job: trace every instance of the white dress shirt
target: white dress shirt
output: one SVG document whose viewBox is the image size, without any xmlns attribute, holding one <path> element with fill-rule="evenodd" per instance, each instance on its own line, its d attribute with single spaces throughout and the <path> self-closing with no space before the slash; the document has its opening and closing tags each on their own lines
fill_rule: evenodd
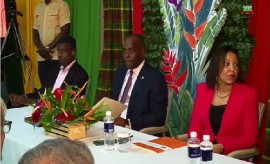
<svg viewBox="0 0 270 164">
<path fill-rule="evenodd" d="M 145 62 L 145 60 L 143 60 L 139 66 L 137 68 L 133 69 L 132 81 L 131 86 L 129 90 L 127 98 L 124 104 L 125 104 L 127 107 L 129 103 L 129 99 L 131 95 L 134 85 L 139 74 Z M 118 101 L 120 101 L 125 87 L 128 80 L 128 78 L 130 74 L 130 68 L 126 73 L 123 85 L 118 98 Z M 125 109 L 121 114 L 120 117 L 124 118 L 125 120 L 126 118 L 127 110 L 129 109 Z"/>
<path fill-rule="evenodd" d="M 60 70 L 54 85 L 52 91 L 53 93 L 56 88 L 60 88 L 62 84 L 64 81 L 64 80 L 68 73 L 70 69 L 76 61 L 77 60 L 75 60 L 71 62 L 68 66 L 64 68 L 62 65 L 60 68 Z"/>
</svg>

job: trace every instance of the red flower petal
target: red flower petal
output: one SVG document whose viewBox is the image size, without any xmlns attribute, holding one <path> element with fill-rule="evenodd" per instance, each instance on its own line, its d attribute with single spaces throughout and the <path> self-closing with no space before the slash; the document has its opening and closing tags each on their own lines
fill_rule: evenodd
<svg viewBox="0 0 270 164">
<path fill-rule="evenodd" d="M 176 78 L 177 73 L 179 70 L 181 62 L 180 58 L 175 64 L 173 68 L 172 76 L 175 78 Z"/>
<path fill-rule="evenodd" d="M 168 88 L 172 89 L 177 95 L 179 91 L 177 86 L 174 84 L 168 84 Z"/>
<path fill-rule="evenodd" d="M 174 83 L 174 79 L 172 75 L 170 74 L 166 74 L 164 75 L 167 83 Z"/>
<path fill-rule="evenodd" d="M 68 116 L 66 117 L 67 116 L 63 113 L 60 113 L 58 114 L 54 117 L 54 121 L 59 124 L 69 121 L 72 121 L 76 119 L 77 117 L 78 116 L 74 116 L 70 114 L 74 111 L 72 110 L 70 110 L 66 112 Z"/>
<path fill-rule="evenodd" d="M 197 14 L 197 13 L 201 8 L 204 2 L 204 0 L 198 0 L 195 5 L 194 8 L 194 13 Z"/>
<path fill-rule="evenodd" d="M 59 101 L 61 101 L 61 98 L 63 94 L 63 90 L 60 88 L 56 88 L 53 93 L 53 95 L 54 95 L 56 100 Z"/>
<path fill-rule="evenodd" d="M 175 85 L 179 87 L 181 86 L 186 78 L 187 72 L 187 67 L 180 76 L 176 78 L 178 79 L 175 80 Z"/>
<path fill-rule="evenodd" d="M 192 49 L 195 49 L 195 37 L 184 30 L 184 36 L 189 45 Z"/>
<path fill-rule="evenodd" d="M 188 20 L 193 23 L 195 22 L 195 18 L 193 12 L 187 9 L 185 9 L 185 14 Z"/>
<path fill-rule="evenodd" d="M 170 73 L 171 73 L 171 68 L 163 63 L 161 63 L 161 67 L 163 71 L 163 72 Z"/>
<path fill-rule="evenodd" d="M 195 30 L 195 36 L 196 40 L 200 39 L 202 35 L 206 25 L 207 21 L 204 22 L 198 26 Z"/>
</svg>

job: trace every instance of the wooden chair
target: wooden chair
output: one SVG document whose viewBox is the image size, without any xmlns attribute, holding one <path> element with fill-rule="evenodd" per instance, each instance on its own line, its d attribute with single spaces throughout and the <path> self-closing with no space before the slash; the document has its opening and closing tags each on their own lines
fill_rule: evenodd
<svg viewBox="0 0 270 164">
<path fill-rule="evenodd" d="M 167 109 L 166 107 L 167 113 L 166 118 L 165 125 L 164 125 L 160 127 L 149 127 L 141 129 L 140 132 L 152 135 L 162 134 L 162 136 L 165 136 L 168 130 L 166 125 L 168 117 L 170 105 L 172 94 L 172 92 L 170 91 L 168 91 L 168 102 Z"/>
<path fill-rule="evenodd" d="M 249 159 L 250 162 L 254 162 L 253 161 L 254 156 L 258 155 L 259 152 L 257 147 L 252 148 L 239 150 L 234 151 L 228 154 L 227 156 L 238 159 Z M 260 129 L 260 127 L 264 111 L 265 104 L 264 106 L 264 104 L 259 102 L 258 105 L 259 118 L 258 121 L 258 129 Z M 178 135 L 176 138 L 183 141 L 187 141 L 188 137 L 188 135 L 186 134 L 181 134 L 183 135 Z"/>
</svg>

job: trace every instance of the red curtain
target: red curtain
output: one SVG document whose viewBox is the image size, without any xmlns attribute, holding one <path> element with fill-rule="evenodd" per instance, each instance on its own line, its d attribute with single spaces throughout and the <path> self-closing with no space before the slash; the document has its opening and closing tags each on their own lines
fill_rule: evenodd
<svg viewBox="0 0 270 164">
<path fill-rule="evenodd" d="M 132 0 L 132 9 L 133 7 L 132 16 L 132 24 L 133 34 L 141 34 L 143 33 L 142 22 L 143 17 L 142 4 L 141 0 Z"/>
<path fill-rule="evenodd" d="M 256 163 L 262 163 L 262 155 L 269 154 L 269 152 L 265 152 L 265 148 L 270 146 L 269 141 L 265 140 L 265 129 L 270 126 L 266 124 L 266 120 L 269 120 L 270 118 L 266 118 L 267 116 L 267 104 L 269 91 L 270 77 L 270 18 L 270 0 L 253 0 L 252 6 L 254 13 L 250 15 L 249 24 L 249 30 L 251 34 L 255 40 L 255 45 L 250 63 L 247 74 L 246 78 L 246 82 L 256 88 L 259 96 L 259 101 L 266 104 L 266 109 L 265 107 L 264 115 L 260 131 L 260 136 L 258 146 L 259 144 L 260 152 L 258 159 L 257 157 Z"/>
<path fill-rule="evenodd" d="M 1 17 L 0 21 L 1 19 L 0 24 L 0 37 L 5 37 L 6 35 L 6 20 L 5 11 L 5 7 L 4 0 L 1 0 L 0 5 L 1 15 Z"/>
</svg>

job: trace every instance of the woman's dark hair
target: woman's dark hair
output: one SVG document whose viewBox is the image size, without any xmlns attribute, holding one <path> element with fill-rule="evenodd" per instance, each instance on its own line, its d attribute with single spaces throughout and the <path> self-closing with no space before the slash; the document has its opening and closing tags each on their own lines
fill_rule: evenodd
<svg viewBox="0 0 270 164">
<path fill-rule="evenodd" d="M 219 49 L 213 51 L 211 60 L 208 68 L 206 74 L 206 81 L 207 87 L 211 88 L 215 88 L 214 87 L 216 83 L 216 79 L 219 75 L 222 69 L 225 65 L 225 59 L 226 55 L 228 52 L 232 52 L 237 55 L 236 56 L 238 61 L 238 66 L 239 70 L 236 82 L 243 82 L 243 79 L 241 65 L 239 56 L 237 50 L 231 47 L 226 46 Z"/>
<path fill-rule="evenodd" d="M 62 36 L 58 41 L 57 44 L 65 43 L 69 43 L 72 47 L 74 49 L 76 49 L 76 41 L 72 36 L 64 35 L 66 36 Z"/>
</svg>

